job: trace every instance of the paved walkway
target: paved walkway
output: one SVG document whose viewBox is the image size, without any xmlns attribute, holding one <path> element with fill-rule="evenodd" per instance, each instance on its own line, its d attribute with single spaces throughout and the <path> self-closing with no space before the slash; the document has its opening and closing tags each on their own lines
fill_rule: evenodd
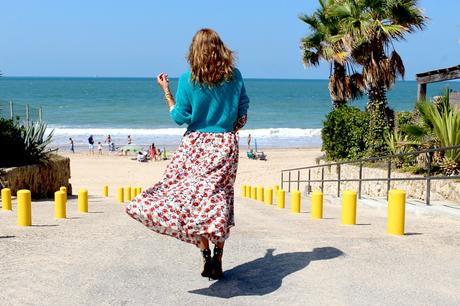
<svg viewBox="0 0 460 306">
<path fill-rule="evenodd" d="M 288 209 L 280 210 L 254 201 L 236 198 L 236 225 L 227 244 L 224 256 L 225 280 L 209 281 L 199 276 L 200 256 L 196 248 L 167 237 L 154 234 L 124 214 L 122 207 L 112 198 L 90 197 L 90 214 L 76 213 L 76 199 L 69 199 L 67 220 L 53 220 L 53 202 L 45 201 L 33 203 L 33 227 L 21 228 L 16 226 L 16 212 L 0 212 L 0 305 L 7 305 L 431 305 L 460 305 L 460 221 L 456 218 L 407 214 L 406 236 L 398 237 L 386 235 L 386 211 L 358 204 L 358 226 L 340 226 L 340 207 L 337 200 L 330 200 L 325 206 L 325 220 L 311 221 L 306 204 L 301 214 L 293 215 Z"/>
</svg>

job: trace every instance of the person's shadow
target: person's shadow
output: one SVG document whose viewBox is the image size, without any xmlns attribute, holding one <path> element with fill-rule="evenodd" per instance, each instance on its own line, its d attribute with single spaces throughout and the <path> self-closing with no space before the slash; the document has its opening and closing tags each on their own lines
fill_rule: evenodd
<svg viewBox="0 0 460 306">
<path fill-rule="evenodd" d="M 224 273 L 225 278 L 213 283 L 210 287 L 189 291 L 190 293 L 223 298 L 230 298 L 238 296 L 265 295 L 273 292 L 280 288 L 284 277 L 288 275 L 304 268 L 313 260 L 322 260 L 335 258 L 345 254 L 340 250 L 333 247 L 324 247 L 320 248 L 315 248 L 310 252 L 296 252 L 273 255 L 274 249 L 267 249 L 265 256 L 232 268 Z"/>
</svg>

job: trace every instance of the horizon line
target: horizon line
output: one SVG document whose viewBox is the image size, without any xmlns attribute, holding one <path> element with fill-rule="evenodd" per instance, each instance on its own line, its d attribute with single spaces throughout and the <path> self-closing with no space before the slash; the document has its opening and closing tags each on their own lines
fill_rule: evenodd
<svg viewBox="0 0 460 306">
<path fill-rule="evenodd" d="M 153 79 L 156 77 L 150 76 L 66 76 L 68 75 L 60 76 L 41 76 L 19 75 L 15 75 L 11 76 L 7 75 L 0 75 L 0 80 L 3 78 L 75 78 L 75 79 L 79 78 L 100 79 L 106 78 L 110 78 L 117 79 L 115 78 L 137 79 Z M 301 80 L 324 81 L 328 81 L 328 78 L 291 78 L 285 77 L 287 78 L 281 77 L 244 77 L 244 79 L 263 80 Z M 415 77 L 414 79 L 398 79 L 395 81 L 416 81 Z M 178 76 L 174 76 L 170 79 L 178 79 Z M 452 81 L 457 81 L 455 80 L 449 80 Z"/>
</svg>

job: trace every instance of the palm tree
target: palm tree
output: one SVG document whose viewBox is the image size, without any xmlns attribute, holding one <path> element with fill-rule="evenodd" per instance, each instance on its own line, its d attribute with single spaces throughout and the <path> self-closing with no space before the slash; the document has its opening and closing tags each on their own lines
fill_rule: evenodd
<svg viewBox="0 0 460 306">
<path fill-rule="evenodd" d="M 368 109 L 381 111 L 386 108 L 386 94 L 393 84 L 398 76 L 404 77 L 405 69 L 401 58 L 394 48 L 393 41 L 402 40 L 406 34 L 423 29 L 428 19 L 417 6 L 418 0 L 336 0 L 333 8 L 329 9 L 330 14 L 340 20 L 340 37 L 342 41 L 351 52 L 351 57 L 359 64 L 363 66 L 363 76 L 366 88 L 369 94 Z"/>
<path fill-rule="evenodd" d="M 364 84 L 361 75 L 355 72 L 353 66 L 349 61 L 349 54 L 346 50 L 344 45 L 340 39 L 336 39 L 339 32 L 339 19 L 328 14 L 329 9 L 335 4 L 336 0 L 319 0 L 320 8 L 315 11 L 312 15 L 303 15 L 298 17 L 310 27 L 311 34 L 301 40 L 301 46 L 303 53 L 303 61 L 305 66 L 319 66 L 321 59 L 331 63 L 331 73 L 329 77 L 329 90 L 334 108 L 346 104 L 348 100 L 353 99 L 362 95 L 364 88 Z"/>
</svg>

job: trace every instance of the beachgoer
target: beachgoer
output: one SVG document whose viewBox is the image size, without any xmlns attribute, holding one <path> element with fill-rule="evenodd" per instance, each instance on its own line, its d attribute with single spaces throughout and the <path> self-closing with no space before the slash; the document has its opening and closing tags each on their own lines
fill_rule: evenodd
<svg viewBox="0 0 460 306">
<path fill-rule="evenodd" d="M 109 134 L 104 142 L 106 142 L 108 145 L 109 151 L 112 151 L 112 139 L 110 134 Z"/>
<path fill-rule="evenodd" d="M 153 161 L 157 159 L 156 153 L 157 155 L 157 150 L 154 143 L 153 142 L 149 149 L 149 153 L 150 159 L 151 160 Z"/>
<path fill-rule="evenodd" d="M 249 134 L 247 140 L 248 151 L 252 151 L 252 148 L 251 143 L 252 139 L 251 134 Z"/>
<path fill-rule="evenodd" d="M 196 33 L 189 48 L 188 61 L 190 65 L 190 71 L 183 74 L 179 80 L 177 92 L 174 98 L 170 91 L 167 74 L 161 73 L 157 76 L 157 81 L 164 93 L 170 112 L 170 116 L 178 125 L 187 124 L 187 130 L 178 149 L 172 156 L 161 181 L 143 192 L 128 204 L 126 211 L 131 217 L 141 222 L 155 232 L 168 235 L 195 245 L 201 249 L 203 260 L 202 276 L 215 279 L 223 278 L 222 259 L 224 243 L 229 236 L 230 229 L 234 224 L 234 185 L 238 161 L 238 144 L 236 140 L 236 133 L 246 122 L 246 116 L 249 103 L 241 74 L 235 67 L 233 52 L 226 47 L 216 32 L 209 29 L 202 29 Z M 213 258 L 209 247 L 210 241 L 215 245 Z"/>
<path fill-rule="evenodd" d="M 147 160 L 147 152 L 145 152 L 139 151 L 137 155 L 137 161 L 140 162 L 146 162 Z"/>
<path fill-rule="evenodd" d="M 160 148 L 158 148 L 156 149 L 157 153 L 156 156 L 157 160 L 161 160 L 161 156 L 162 152 L 161 152 Z"/>
<path fill-rule="evenodd" d="M 98 151 L 99 155 L 102 155 L 102 146 L 101 142 L 98 142 Z"/>
<path fill-rule="evenodd" d="M 69 138 L 70 146 L 70 151 L 73 153 L 75 153 L 74 144 L 74 142 L 72 138 Z"/>
<path fill-rule="evenodd" d="M 89 152 L 90 154 L 94 154 L 94 142 L 93 135 L 90 135 L 89 139 L 88 137 L 89 148 Z"/>
<path fill-rule="evenodd" d="M 131 135 L 128 135 L 127 139 L 127 143 L 129 146 L 132 142 L 132 140 Z"/>
</svg>

